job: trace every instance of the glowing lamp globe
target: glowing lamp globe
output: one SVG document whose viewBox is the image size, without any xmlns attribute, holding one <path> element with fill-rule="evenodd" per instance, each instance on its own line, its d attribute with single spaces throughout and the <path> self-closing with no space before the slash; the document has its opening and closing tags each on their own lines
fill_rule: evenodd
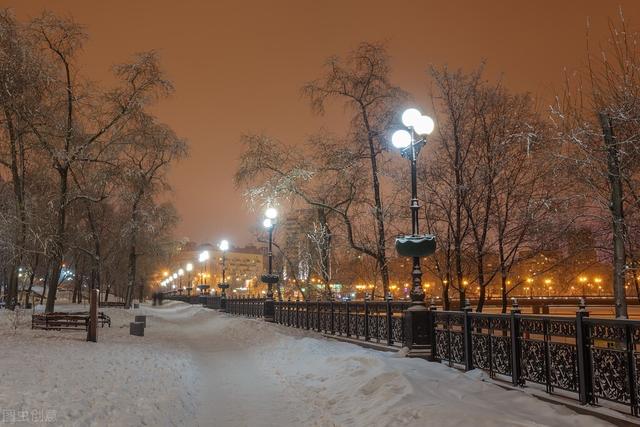
<svg viewBox="0 0 640 427">
<path fill-rule="evenodd" d="M 263 222 L 263 226 L 268 229 L 272 227 L 273 225 L 273 223 L 271 219 L 269 218 L 265 218 Z"/>
<path fill-rule="evenodd" d="M 229 242 L 226 240 L 222 240 L 219 244 L 219 249 L 222 251 L 227 251 L 229 248 Z"/>
<path fill-rule="evenodd" d="M 414 123 L 414 130 L 417 134 L 422 135 L 428 135 L 432 133 L 434 129 L 435 125 L 433 119 L 428 116 L 422 116 Z"/>
<path fill-rule="evenodd" d="M 401 119 L 403 124 L 408 127 L 414 127 L 415 125 L 420 119 L 422 115 L 420 111 L 414 108 L 409 108 L 403 112 Z"/>
<path fill-rule="evenodd" d="M 193 270 L 193 264 L 191 263 L 187 263 L 186 266 L 186 271 L 190 272 L 191 271 Z"/>
<path fill-rule="evenodd" d="M 266 219 L 267 218 L 272 220 L 276 218 L 278 213 L 276 209 L 272 207 L 269 207 L 265 212 Z"/>
<path fill-rule="evenodd" d="M 398 130 L 393 133 L 392 138 L 392 143 L 396 148 L 401 149 L 408 147 L 411 143 L 411 135 L 405 130 Z"/>
<path fill-rule="evenodd" d="M 184 271 L 181 267 L 178 271 L 178 275 L 181 276 L 185 275 L 184 274 Z"/>
</svg>

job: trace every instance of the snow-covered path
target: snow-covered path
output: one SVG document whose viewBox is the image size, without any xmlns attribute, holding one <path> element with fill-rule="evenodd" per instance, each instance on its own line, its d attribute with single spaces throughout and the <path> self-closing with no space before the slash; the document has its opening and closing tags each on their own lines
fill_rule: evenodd
<svg viewBox="0 0 640 427">
<path fill-rule="evenodd" d="M 202 397 L 197 404 L 196 419 L 193 425 L 238 426 L 269 426 L 300 425 L 295 405 L 295 399 L 277 380 L 263 372 L 255 362 L 251 342 L 247 340 L 248 336 L 240 336 L 230 324 L 237 319 L 221 318 L 208 310 L 181 305 L 165 306 L 153 309 L 149 308 L 143 309 L 158 322 L 158 334 L 166 341 L 187 346 L 192 354 L 194 366 L 198 374 L 197 395 Z"/>
<path fill-rule="evenodd" d="M 195 306 L 172 302 L 161 307 L 143 307 L 137 312 L 149 315 L 144 338 L 130 337 L 125 327 L 133 314 L 119 309 L 108 310 L 114 319 L 114 327 L 100 331 L 98 344 L 84 343 L 78 333 L 31 331 L 24 325 L 12 332 L 8 318 L 0 316 L 0 409 L 56 408 L 56 425 L 98 426 L 175 425 L 228 427 L 244 426 L 454 426 L 471 424 L 475 426 L 590 426 L 609 425 L 598 419 L 578 414 L 564 407 L 544 402 L 520 392 L 508 391 L 479 379 L 476 373 L 463 373 L 441 365 L 381 352 L 322 338 L 316 334 L 266 323 L 260 320 L 232 317 Z"/>
</svg>

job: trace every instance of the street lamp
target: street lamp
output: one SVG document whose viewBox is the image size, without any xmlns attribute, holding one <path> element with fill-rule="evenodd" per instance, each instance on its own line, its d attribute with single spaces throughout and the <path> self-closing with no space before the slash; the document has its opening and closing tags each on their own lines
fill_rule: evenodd
<svg viewBox="0 0 640 427">
<path fill-rule="evenodd" d="M 199 254 L 199 261 L 202 265 L 201 273 L 201 284 L 206 285 L 206 277 L 204 273 L 206 273 L 206 261 L 210 259 L 210 255 L 208 251 L 207 250 L 203 251 Z"/>
<path fill-rule="evenodd" d="M 229 243 L 227 240 L 223 240 L 219 243 L 218 247 L 222 253 L 222 282 L 218 286 L 221 290 L 221 308 L 224 309 L 226 308 L 226 289 L 230 286 L 226 282 L 226 276 L 225 278 L 226 270 L 226 259 L 225 255 L 229 248 Z"/>
<path fill-rule="evenodd" d="M 183 287 L 182 284 L 182 278 L 184 275 L 184 271 L 181 267 L 178 271 L 179 281 L 179 287 L 182 292 Z"/>
<path fill-rule="evenodd" d="M 261 280 L 262 282 L 267 284 L 268 288 L 264 305 L 264 317 L 265 321 L 274 322 L 275 312 L 275 307 L 273 297 L 273 285 L 277 283 L 279 279 L 278 274 L 273 274 L 272 267 L 273 251 L 272 253 L 273 231 L 276 224 L 277 212 L 276 208 L 270 207 L 265 212 L 265 218 L 262 225 L 268 230 L 268 272 L 266 275 L 262 275 Z"/>
<path fill-rule="evenodd" d="M 393 146 L 400 150 L 402 156 L 410 161 L 411 169 L 411 201 L 410 205 L 412 222 L 412 235 L 396 237 L 396 249 L 399 255 L 413 258 L 412 279 L 412 287 L 410 293 L 412 304 L 409 310 L 418 311 L 426 310 L 424 302 L 425 294 L 421 284 L 422 274 L 420 262 L 420 258 L 434 253 L 436 244 L 434 235 L 419 235 L 419 226 L 418 217 L 420 208 L 417 195 L 417 158 L 420 150 L 426 143 L 426 136 L 434 130 L 434 122 L 430 117 L 422 115 L 420 111 L 412 107 L 402 113 L 402 122 L 407 129 L 396 130 L 393 134 L 391 140 Z M 464 300 L 464 290 L 461 286 L 461 307 Z"/>
<path fill-rule="evenodd" d="M 185 267 L 185 268 L 187 272 L 187 280 L 188 284 L 187 289 L 187 294 L 188 292 L 189 296 L 192 288 L 191 277 L 191 273 L 193 269 L 193 264 L 191 263 L 187 263 Z"/>
</svg>

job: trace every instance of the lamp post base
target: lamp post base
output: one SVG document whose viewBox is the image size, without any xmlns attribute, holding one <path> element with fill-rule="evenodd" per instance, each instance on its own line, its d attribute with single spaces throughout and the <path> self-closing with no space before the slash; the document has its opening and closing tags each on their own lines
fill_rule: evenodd
<svg viewBox="0 0 640 427">
<path fill-rule="evenodd" d="M 410 306 L 404 313 L 404 317 L 405 339 L 404 344 L 409 350 L 406 356 L 410 357 L 429 358 L 432 350 L 431 345 L 431 317 L 432 313 L 425 307 L 424 303 Z"/>
<path fill-rule="evenodd" d="M 263 315 L 264 321 L 269 322 L 275 322 L 275 304 L 273 299 L 266 299 L 264 302 L 263 311 Z"/>
</svg>

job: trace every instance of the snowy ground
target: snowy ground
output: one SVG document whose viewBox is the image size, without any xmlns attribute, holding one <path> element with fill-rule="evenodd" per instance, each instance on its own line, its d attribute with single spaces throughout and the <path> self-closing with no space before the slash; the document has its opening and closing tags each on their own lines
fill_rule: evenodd
<svg viewBox="0 0 640 427">
<path fill-rule="evenodd" d="M 454 426 L 466 424 L 477 426 L 591 426 L 608 425 L 601 420 L 576 413 L 564 407 L 543 402 L 523 393 L 506 390 L 481 380 L 476 373 L 465 374 L 445 366 L 321 338 L 317 335 L 256 320 L 231 317 L 195 306 L 172 302 L 158 308 L 144 307 L 138 310 L 106 309 L 114 322 L 111 328 L 99 329 L 99 343 L 86 343 L 84 332 L 30 331 L 30 316 L 23 313 L 15 330 L 12 313 L 0 310 L 0 425 L 16 416 L 16 425 L 30 425 L 33 414 L 56 419 L 48 425 L 82 426 L 276 426 Z M 128 323 L 135 314 L 149 314 L 144 338 L 128 336 Z"/>
</svg>

